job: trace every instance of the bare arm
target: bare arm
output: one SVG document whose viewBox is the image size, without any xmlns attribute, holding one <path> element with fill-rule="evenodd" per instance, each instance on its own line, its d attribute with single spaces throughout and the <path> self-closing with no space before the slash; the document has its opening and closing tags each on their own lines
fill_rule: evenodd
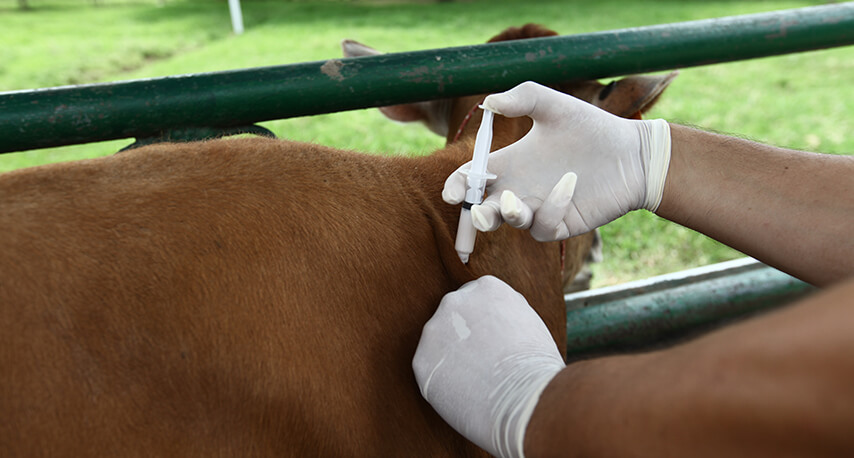
<svg viewBox="0 0 854 458">
<path fill-rule="evenodd" d="M 528 425 L 525 447 L 527 457 L 564 456 L 732 457 L 737 456 L 854 456 L 854 437 L 850 429 L 854 419 L 854 336 L 849 327 L 854 320 L 854 283 L 849 282 L 789 308 L 726 328 L 675 348 L 644 354 L 610 357 L 570 364 L 547 385 Z"/>
<path fill-rule="evenodd" d="M 526 456 L 751 456 L 854 456 L 854 438 L 849 431 L 854 419 L 854 340 L 849 324 L 854 322 L 854 281 L 850 281 L 788 308 L 723 329 L 680 346 L 651 353 L 611 357 L 572 363 L 554 378 L 543 393 L 527 427 Z M 791 151 L 671 124 L 672 156 L 662 201 L 656 214 L 705 234 L 794 275 L 822 286 L 854 276 L 854 158 Z"/>
<path fill-rule="evenodd" d="M 854 157 L 807 153 L 777 148 L 740 139 L 714 134 L 671 124 L 672 156 L 661 204 L 656 213 L 665 218 L 698 231 L 795 276 L 818 285 L 826 285 L 854 275 L 854 237 L 851 232 L 854 221 Z"/>
</svg>

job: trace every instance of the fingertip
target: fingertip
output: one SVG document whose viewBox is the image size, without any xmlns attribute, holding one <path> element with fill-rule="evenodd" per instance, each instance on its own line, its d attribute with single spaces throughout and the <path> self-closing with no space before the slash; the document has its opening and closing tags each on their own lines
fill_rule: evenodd
<svg viewBox="0 0 854 458">
<path fill-rule="evenodd" d="M 481 207 L 475 207 L 473 206 L 471 210 L 472 219 L 472 223 L 477 230 L 482 231 L 487 231 L 489 226 L 489 222 L 486 216 L 480 208 Z"/>
<path fill-rule="evenodd" d="M 573 197 L 577 182 L 577 176 L 574 172 L 569 172 L 564 174 L 555 186 L 548 197 L 555 206 L 563 207 L 567 206 Z"/>
<path fill-rule="evenodd" d="M 487 96 L 484 100 L 482 104 L 482 108 L 487 109 L 495 113 L 501 115 L 505 115 L 502 111 L 502 107 L 506 104 L 506 97 L 504 93 L 499 94 L 494 94 Z"/>
<path fill-rule="evenodd" d="M 565 223 L 560 223 L 556 229 L 555 234 L 555 240 L 563 240 L 569 238 L 571 235 L 569 229 Z"/>
<path fill-rule="evenodd" d="M 502 192 L 500 199 L 500 204 L 501 212 L 504 217 L 508 217 L 517 218 L 521 212 L 521 203 L 512 191 L 506 190 Z"/>
<path fill-rule="evenodd" d="M 453 186 L 449 187 L 446 185 L 442 192 L 442 197 L 445 202 L 452 205 L 461 203 L 465 193 L 461 193 Z"/>
<path fill-rule="evenodd" d="M 505 222 L 513 227 L 521 229 L 527 229 L 531 225 L 533 218 L 533 211 L 510 190 L 506 190 L 501 194 L 500 205 L 500 213 Z"/>
<path fill-rule="evenodd" d="M 471 209 L 472 223 L 476 229 L 482 232 L 487 232 L 496 230 L 502 222 L 499 215 L 499 211 L 494 206 L 487 203 L 479 205 L 473 205 Z"/>
<path fill-rule="evenodd" d="M 534 97 L 529 96 L 532 91 L 532 86 L 539 86 L 535 83 L 529 81 L 520 84 L 510 90 L 500 93 L 490 95 L 485 98 L 482 106 L 489 110 L 507 117 L 517 117 L 530 115 L 536 103 Z"/>
<path fill-rule="evenodd" d="M 564 218 L 571 203 L 577 181 L 576 174 L 569 172 L 564 174 L 548 195 L 543 204 L 538 210 L 531 227 L 531 234 L 537 241 L 551 241 L 564 239 L 569 237 L 569 231 L 564 222 Z"/>
<path fill-rule="evenodd" d="M 445 202 L 449 204 L 458 204 L 463 201 L 465 194 L 465 177 L 460 173 L 459 169 L 453 173 L 446 179 L 442 192 L 442 197 Z"/>
</svg>

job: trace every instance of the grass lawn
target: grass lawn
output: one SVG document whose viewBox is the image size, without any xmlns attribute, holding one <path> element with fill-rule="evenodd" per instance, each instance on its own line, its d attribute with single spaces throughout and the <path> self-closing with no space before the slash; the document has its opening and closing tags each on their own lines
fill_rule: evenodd
<svg viewBox="0 0 854 458">
<path fill-rule="evenodd" d="M 339 40 L 349 37 L 388 52 L 413 50 L 481 43 L 507 26 L 537 22 L 564 34 L 586 32 L 785 9 L 826 3 L 815 1 L 676 1 L 672 0 L 634 1 L 477 0 L 442 3 L 423 1 L 243 1 L 246 34 L 232 36 L 226 2 L 209 0 L 167 0 L 163 7 L 154 0 L 99 0 L 98 5 L 86 0 L 30 0 L 31 11 L 19 11 L 14 0 L 0 0 L 0 91 L 152 77 L 319 60 L 340 56 Z M 854 153 L 854 47 L 843 48 L 683 70 L 650 115 L 791 148 L 843 154 Z M 595 285 L 600 286 L 739 257 L 739 253 L 695 233 L 643 212 L 635 212 L 603 228 L 606 261 L 596 268 Z M 382 154 L 424 154 L 443 145 L 441 140 L 420 126 L 388 123 L 375 109 L 263 123 L 281 137 Z M 0 171 L 39 164 L 111 154 L 131 141 L 117 141 L 0 155 Z"/>
</svg>

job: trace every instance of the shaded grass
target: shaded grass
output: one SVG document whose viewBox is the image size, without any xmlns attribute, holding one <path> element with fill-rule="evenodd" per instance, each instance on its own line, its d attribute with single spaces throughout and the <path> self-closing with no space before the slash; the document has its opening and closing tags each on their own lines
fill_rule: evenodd
<svg viewBox="0 0 854 458">
<path fill-rule="evenodd" d="M 0 11 L 0 85 L 0 91 L 86 83 L 106 80 L 144 66 L 153 61 L 165 59 L 199 48 L 213 41 L 228 36 L 229 30 L 220 26 L 219 21 L 209 17 L 186 14 L 167 21 L 145 20 L 148 11 L 179 11 L 189 6 L 181 3 L 158 9 L 154 3 L 112 3 L 98 7 L 81 1 L 59 2 L 33 2 L 33 9 L 29 11 Z"/>
<path fill-rule="evenodd" d="M 482 43 L 507 26 L 538 22 L 562 33 L 577 33 L 775 10 L 824 3 L 805 1 L 545 1 L 480 0 L 445 3 L 243 1 L 246 34 L 232 37 L 226 3 L 197 0 L 170 1 L 161 9 L 154 3 L 116 3 L 112 0 L 99 7 L 68 0 L 33 0 L 34 11 L 0 10 L 0 90 L 5 90 L 152 77 L 309 61 L 340 56 L 339 40 L 349 37 L 388 52 Z M 854 152 L 854 75 L 854 48 L 837 49 L 683 70 L 650 116 L 743 136 L 781 146 L 835 153 Z M 635 212 L 603 228 L 606 261 L 596 269 L 595 285 L 609 284 L 738 257 L 740 253 L 648 213 Z M 282 137 L 373 153 L 392 154 L 424 154 L 441 146 L 443 141 L 419 126 L 388 123 L 375 109 L 263 123 Z M 0 170 L 109 154 L 132 141 L 124 140 L 0 156 Z"/>
</svg>

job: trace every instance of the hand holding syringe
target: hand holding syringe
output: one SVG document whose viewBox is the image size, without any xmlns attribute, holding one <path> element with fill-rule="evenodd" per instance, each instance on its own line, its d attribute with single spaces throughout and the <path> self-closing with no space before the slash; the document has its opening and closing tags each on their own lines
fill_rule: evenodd
<svg viewBox="0 0 854 458">
<path fill-rule="evenodd" d="M 482 120 L 476 138 L 471 166 L 468 171 L 462 171 L 466 176 L 466 192 L 461 211 L 455 246 L 457 252 L 463 263 L 467 263 L 473 250 L 477 231 L 472 223 L 471 206 L 480 204 L 483 200 L 487 179 L 497 178 L 495 174 L 490 174 L 487 170 L 488 158 L 492 141 L 492 132 L 493 112 L 484 108 Z"/>
</svg>

